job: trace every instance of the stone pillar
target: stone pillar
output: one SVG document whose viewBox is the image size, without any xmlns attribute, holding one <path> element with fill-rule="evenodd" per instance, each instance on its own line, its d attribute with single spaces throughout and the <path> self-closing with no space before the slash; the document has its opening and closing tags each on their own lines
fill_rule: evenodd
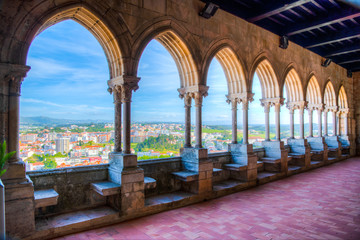
<svg viewBox="0 0 360 240">
<path fill-rule="evenodd" d="M 264 106 L 265 120 L 265 141 L 270 141 L 270 126 L 269 117 L 270 107 L 270 103 L 266 102 L 265 101 L 262 105 Z"/>
<path fill-rule="evenodd" d="M 346 136 L 350 135 L 348 133 L 348 113 L 346 112 L 342 114 L 344 114 L 344 135 Z"/>
<path fill-rule="evenodd" d="M 332 113 L 333 127 L 333 136 L 336 136 L 337 132 L 337 122 L 336 113 L 334 110 Z"/>
<path fill-rule="evenodd" d="M 326 108 L 324 111 L 324 135 L 327 136 L 328 136 L 328 120 L 327 122 L 328 118 L 327 120 L 328 115 L 328 111 Z"/>
<path fill-rule="evenodd" d="M 281 140 L 280 131 L 280 110 L 281 104 L 282 103 L 278 102 L 276 103 L 275 104 L 275 116 L 276 132 L 276 141 L 280 141 Z"/>
<path fill-rule="evenodd" d="M 322 109 L 318 109 L 318 137 L 322 137 Z"/>
<path fill-rule="evenodd" d="M 343 135 L 341 133 L 341 120 L 342 112 L 339 110 L 336 115 L 337 115 L 337 135 L 339 136 Z"/>
<path fill-rule="evenodd" d="M 248 106 L 249 102 L 247 99 L 246 101 L 242 101 L 243 118 L 243 144 L 248 144 Z"/>
<path fill-rule="evenodd" d="M 232 100 L 231 102 L 232 112 L 232 144 L 237 144 L 238 140 L 237 142 L 237 102 L 236 100 Z"/>
<path fill-rule="evenodd" d="M 122 152 L 113 152 L 110 154 L 109 169 L 109 179 L 110 181 L 121 185 L 121 190 L 119 195 L 109 196 L 109 204 L 115 208 L 120 210 L 124 215 L 129 214 L 144 207 L 144 173 L 143 169 L 139 168 L 137 164 L 137 156 L 132 154 L 131 153 L 130 144 L 131 122 L 131 105 L 132 91 L 136 91 L 138 88 L 138 81 L 141 79 L 134 76 L 120 76 L 108 81 L 109 87 L 114 94 L 118 94 L 114 98 L 120 98 L 123 105 L 123 138 L 124 148 Z"/>
<path fill-rule="evenodd" d="M 303 139 L 304 139 L 304 107 L 300 107 L 299 110 L 299 115 L 300 131 L 300 138 Z"/>
<path fill-rule="evenodd" d="M 113 88 L 109 88 L 108 91 L 113 94 L 114 102 L 115 106 L 114 117 L 114 125 L 115 135 L 114 148 L 114 152 L 122 152 L 121 145 L 121 120 L 122 122 L 121 115 L 122 108 L 121 95 L 121 90 L 119 87 L 115 87 Z"/>
<path fill-rule="evenodd" d="M 26 175 L 26 170 L 24 162 L 19 157 L 19 102 L 21 90 L 21 84 L 27 72 L 30 68 L 27 66 L 11 64 L 0 64 L 0 110 L 1 114 L 0 133 L 1 144 L 5 139 L 7 142 L 7 152 L 16 151 L 16 153 L 8 162 L 5 166 L 8 171 L 2 176 L 2 180 L 5 186 L 5 211 L 6 231 L 9 238 L 23 238 L 32 234 L 35 230 L 35 222 L 34 189 L 32 181 Z"/>
<path fill-rule="evenodd" d="M 187 94 L 182 98 L 184 98 L 185 116 L 185 142 L 184 147 L 186 148 L 191 147 L 191 108 L 192 100 L 190 95 L 188 94 Z"/>
<path fill-rule="evenodd" d="M 290 110 L 289 108 L 290 116 L 290 138 L 292 139 L 296 138 L 294 136 L 294 110 L 292 107 Z"/>
<path fill-rule="evenodd" d="M 312 109 L 308 109 L 309 119 L 309 137 L 313 137 L 313 111 Z"/>
<path fill-rule="evenodd" d="M 196 93 L 195 96 L 194 101 L 195 99 L 196 117 L 195 136 L 195 147 L 198 148 L 202 148 L 202 101 L 203 99 L 201 94 L 200 93 Z"/>
</svg>

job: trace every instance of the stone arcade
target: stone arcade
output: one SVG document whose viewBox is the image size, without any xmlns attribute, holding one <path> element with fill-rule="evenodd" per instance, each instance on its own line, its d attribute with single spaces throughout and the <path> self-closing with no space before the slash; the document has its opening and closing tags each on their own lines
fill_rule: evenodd
<svg viewBox="0 0 360 240">
<path fill-rule="evenodd" d="M 355 72 L 348 78 L 346 69 L 334 63 L 325 68 L 321 66 L 322 57 L 292 42 L 287 49 L 279 48 L 279 36 L 223 11 L 218 11 L 214 17 L 207 19 L 198 16 L 205 3 L 197 0 L 126 0 L 122 1 L 68 0 L 40 1 L 4 0 L 0 6 L 0 142 L 8 141 L 8 151 L 19 151 L 19 101 L 21 93 L 21 84 L 31 66 L 26 66 L 27 53 L 32 40 L 43 30 L 63 20 L 72 19 L 86 27 L 97 38 L 105 52 L 110 70 L 109 91 L 114 97 L 115 127 L 115 150 L 108 165 L 59 169 L 26 173 L 24 163 L 17 154 L 8 162 L 8 170 L 3 177 L 6 195 L 6 229 L 9 236 L 29 239 L 53 237 L 106 225 L 183 206 L 221 196 L 344 159 L 356 154 L 355 138 L 359 138 L 359 119 L 354 116 L 359 107 L 354 104 L 359 101 L 360 72 Z M 174 57 L 179 71 L 180 79 L 179 96 L 184 100 L 185 114 L 185 145 L 181 152 L 181 157 L 137 162 L 137 156 L 130 153 L 131 93 L 137 90 L 141 76 L 137 75 L 138 63 L 144 48 L 151 39 L 157 39 Z M 243 144 L 238 143 L 237 134 L 233 134 L 233 138 L 227 153 L 209 154 L 202 146 L 202 104 L 207 94 L 207 72 L 211 61 L 214 57 L 221 63 L 227 79 L 228 89 L 227 99 L 232 109 L 232 132 L 237 133 L 237 109 L 240 104 L 243 112 Z M 258 75 L 262 86 L 262 98 L 261 103 L 264 108 L 266 136 L 262 149 L 254 149 L 248 142 L 248 118 L 249 102 L 253 100 L 252 81 L 255 71 Z M 283 104 L 290 110 L 291 136 L 287 146 L 280 139 L 280 109 Z M 193 101 L 196 109 L 196 145 L 191 147 L 190 134 Z M 55 225 L 51 223 L 53 217 L 66 218 L 67 214 L 79 214 L 81 220 Z M 275 107 L 276 139 L 270 140 L 269 109 Z M 309 111 L 310 134 L 307 138 L 304 133 L 304 109 Z M 300 121 L 300 136 L 294 134 L 294 111 L 299 111 Z M 327 126 L 327 115 L 331 112 L 335 131 L 334 136 L 329 136 Z M 313 137 L 313 112 L 317 112 L 319 136 Z M 288 98 L 282 98 L 285 90 Z"/>
</svg>

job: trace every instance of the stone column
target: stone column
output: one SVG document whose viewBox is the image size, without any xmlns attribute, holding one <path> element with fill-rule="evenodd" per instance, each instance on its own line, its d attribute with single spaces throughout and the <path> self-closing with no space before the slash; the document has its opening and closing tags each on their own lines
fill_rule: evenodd
<svg viewBox="0 0 360 240">
<path fill-rule="evenodd" d="M 121 185 L 121 190 L 119 195 L 108 196 L 108 202 L 113 207 L 120 210 L 123 214 L 127 214 L 136 211 L 144 206 L 144 173 L 143 169 L 139 168 L 137 164 L 137 156 L 132 154 L 131 153 L 130 143 L 131 123 L 131 105 L 132 91 L 136 91 L 138 88 L 138 81 L 141 79 L 134 76 L 120 76 L 108 81 L 109 88 L 117 90 L 112 92 L 119 95 L 116 98 L 120 97 L 123 105 L 123 139 L 124 147 L 122 152 L 114 152 L 110 154 L 109 169 L 109 179 L 110 181 Z"/>
<path fill-rule="evenodd" d="M 30 236 L 35 230 L 35 222 L 34 189 L 32 181 L 26 175 L 25 163 L 19 157 L 19 104 L 22 82 L 26 75 L 30 67 L 21 65 L 9 64 L 0 64 L 0 110 L 1 116 L 0 131 L 0 135 L 1 144 L 5 139 L 7 142 L 7 152 L 16 151 L 16 153 L 6 164 L 7 172 L 2 176 L 2 180 L 5 186 L 5 211 L 6 231 L 9 238 L 24 238 Z"/>
<path fill-rule="evenodd" d="M 202 148 L 202 101 L 203 99 L 201 98 L 203 97 L 198 94 L 195 95 L 197 95 L 195 98 L 196 117 L 195 136 L 195 147 L 198 148 Z"/>
<path fill-rule="evenodd" d="M 270 125 L 269 118 L 270 106 L 271 106 L 269 102 L 262 102 L 263 107 L 264 105 L 265 121 L 265 141 L 270 141 Z"/>
<path fill-rule="evenodd" d="M 350 113 L 347 112 L 342 113 L 344 114 L 344 135 L 347 136 L 348 136 L 348 114 Z"/>
<path fill-rule="evenodd" d="M 322 109 L 318 109 L 318 137 L 322 137 Z"/>
<path fill-rule="evenodd" d="M 312 109 L 308 109 L 309 119 L 309 137 L 313 137 L 313 118 L 312 114 L 313 116 L 313 111 Z"/>
<path fill-rule="evenodd" d="M 186 94 L 184 98 L 185 108 L 185 142 L 184 147 L 191 147 L 191 108 L 192 100 L 190 95 L 188 94 Z"/>
<path fill-rule="evenodd" d="M 238 143 L 237 138 L 237 100 L 235 99 L 231 101 L 232 113 L 232 144 L 236 144 Z"/>
<path fill-rule="evenodd" d="M 250 143 L 248 141 L 248 106 L 249 102 L 248 100 L 244 101 L 243 99 L 242 103 L 243 117 L 243 144 L 246 144 Z"/>
<path fill-rule="evenodd" d="M 118 153 L 122 152 L 121 145 L 121 120 L 122 122 L 121 115 L 122 108 L 121 95 L 121 88 L 117 87 L 113 87 L 115 88 L 109 88 L 108 91 L 113 94 L 114 104 L 115 104 L 114 115 L 114 125 L 115 135 L 114 148 L 114 152 L 118 152 Z"/>
<path fill-rule="evenodd" d="M 337 123 L 337 135 L 340 136 L 341 136 L 341 115 L 342 115 L 340 110 L 336 113 Z"/>
<path fill-rule="evenodd" d="M 276 103 L 275 104 L 275 116 L 276 132 L 276 141 L 280 141 L 281 140 L 280 131 L 280 110 L 281 104 L 282 103 L 278 102 Z"/>
<path fill-rule="evenodd" d="M 292 108 L 289 109 L 290 115 L 290 138 L 292 139 L 296 138 L 294 136 L 294 109 Z"/>
<path fill-rule="evenodd" d="M 328 136 L 328 120 L 327 122 L 328 118 L 327 120 L 328 115 L 328 111 L 326 108 L 324 111 L 324 135 L 327 136 Z"/>
<path fill-rule="evenodd" d="M 299 116 L 300 132 L 300 138 L 303 139 L 304 139 L 304 106 L 300 106 L 299 109 Z"/>
<path fill-rule="evenodd" d="M 332 111 L 332 115 L 333 125 L 333 136 L 336 136 L 337 132 L 337 126 L 336 115 L 336 111 Z"/>
</svg>

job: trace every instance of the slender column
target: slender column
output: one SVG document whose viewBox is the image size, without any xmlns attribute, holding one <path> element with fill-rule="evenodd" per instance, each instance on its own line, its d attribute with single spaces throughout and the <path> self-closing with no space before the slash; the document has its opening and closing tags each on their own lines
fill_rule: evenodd
<svg viewBox="0 0 360 240">
<path fill-rule="evenodd" d="M 337 135 L 340 136 L 341 136 L 341 115 L 342 115 L 340 111 L 338 111 L 336 115 L 337 121 Z"/>
<path fill-rule="evenodd" d="M 248 101 L 242 101 L 243 118 L 243 144 L 248 144 L 248 103 L 249 105 Z"/>
<path fill-rule="evenodd" d="M 280 110 L 281 104 L 279 103 L 275 103 L 275 116 L 276 132 L 276 141 L 280 141 L 281 138 L 280 133 Z"/>
<path fill-rule="evenodd" d="M 10 163 L 20 161 L 19 156 L 19 105 L 20 89 L 22 81 L 22 78 L 15 78 L 10 81 L 9 104 L 9 119 L 8 124 L 9 130 L 8 128 L 9 133 L 8 138 L 8 150 L 9 152 L 14 151 L 16 151 L 16 154 L 10 159 L 9 160 Z"/>
<path fill-rule="evenodd" d="M 333 120 L 332 118 L 333 122 L 333 136 L 336 136 L 337 132 L 337 128 L 336 117 L 336 112 L 334 111 L 332 112 L 332 116 Z"/>
<path fill-rule="evenodd" d="M 290 108 L 289 110 L 290 114 L 290 138 L 294 139 L 294 108 Z"/>
<path fill-rule="evenodd" d="M 122 151 L 121 146 L 121 113 L 122 109 L 121 94 L 121 89 L 117 87 L 113 88 L 109 88 L 109 92 L 112 93 L 113 93 L 114 102 L 115 106 L 114 119 L 115 137 L 114 148 L 115 146 L 114 152 L 120 152 Z"/>
<path fill-rule="evenodd" d="M 320 109 L 318 109 L 318 137 L 322 137 L 322 110 Z"/>
<path fill-rule="evenodd" d="M 324 135 L 327 136 L 328 136 L 328 120 L 327 122 L 328 118 L 327 120 L 328 114 L 328 110 L 325 110 L 324 113 Z"/>
<path fill-rule="evenodd" d="M 344 135 L 347 136 L 348 136 L 348 113 L 344 113 Z"/>
<path fill-rule="evenodd" d="M 309 116 L 309 137 L 313 137 L 313 110 L 311 109 L 308 110 Z"/>
<path fill-rule="evenodd" d="M 188 148 L 191 147 L 191 105 L 192 100 L 188 93 L 184 96 L 185 110 L 185 142 L 184 147 Z"/>
<path fill-rule="evenodd" d="M 265 117 L 265 141 L 270 141 L 270 128 L 269 124 L 270 126 L 269 120 L 270 104 L 266 102 L 264 104 L 263 102 Z"/>
<path fill-rule="evenodd" d="M 300 107 L 299 110 L 299 115 L 300 131 L 300 138 L 303 139 L 304 139 L 304 107 Z"/>
<path fill-rule="evenodd" d="M 123 103 L 122 111 L 123 123 L 123 130 L 122 134 L 123 140 L 123 154 L 131 154 L 131 104 L 132 92 L 138 90 L 138 83 L 140 79 L 134 76 L 121 76 L 108 81 L 108 85 L 111 90 L 108 90 L 115 93 L 114 99 L 118 100 L 121 99 L 121 103 L 116 103 L 115 118 L 115 122 L 118 132 L 116 132 L 116 138 L 115 152 L 121 151 L 121 107 Z"/>
<path fill-rule="evenodd" d="M 232 142 L 233 144 L 237 144 L 238 143 L 237 138 L 237 100 L 235 99 L 231 101 L 232 109 Z"/>
<path fill-rule="evenodd" d="M 198 148 L 202 148 L 202 96 L 198 93 L 197 93 L 195 98 L 196 116 L 196 125 L 195 129 L 196 135 L 195 134 L 196 139 L 196 143 L 195 147 Z"/>
</svg>

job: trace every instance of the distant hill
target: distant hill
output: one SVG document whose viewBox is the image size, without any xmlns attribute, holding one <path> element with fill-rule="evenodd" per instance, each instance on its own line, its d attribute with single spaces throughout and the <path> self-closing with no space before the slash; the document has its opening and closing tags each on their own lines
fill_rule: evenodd
<svg viewBox="0 0 360 240">
<path fill-rule="evenodd" d="M 50 126 L 57 125 L 79 124 L 96 123 L 109 123 L 113 121 L 108 120 L 89 120 L 91 119 L 86 120 L 82 120 L 62 119 L 58 119 L 41 116 L 36 116 L 38 117 L 21 117 L 20 120 L 20 124 L 25 125 L 52 125 Z"/>
</svg>

